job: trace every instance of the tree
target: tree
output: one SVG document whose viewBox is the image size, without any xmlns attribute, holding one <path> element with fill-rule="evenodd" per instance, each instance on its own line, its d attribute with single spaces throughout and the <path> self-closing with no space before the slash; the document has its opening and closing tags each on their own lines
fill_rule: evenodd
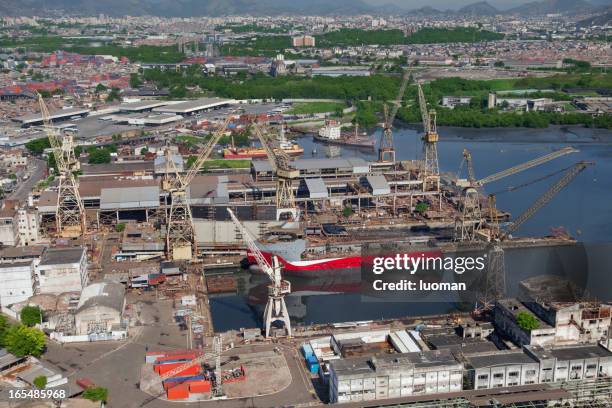
<svg viewBox="0 0 612 408">
<path fill-rule="evenodd" d="M 526 331 L 530 331 L 539 328 L 539 322 L 537 318 L 529 312 L 521 311 L 516 316 L 516 321 L 520 328 Z"/>
<path fill-rule="evenodd" d="M 107 89 L 107 87 L 101 83 L 98 83 L 95 89 L 95 93 L 101 93 L 106 91 Z"/>
<path fill-rule="evenodd" d="M 111 102 L 116 100 L 120 100 L 121 99 L 118 88 L 112 88 L 110 92 L 108 94 L 106 100 L 107 102 Z"/>
<path fill-rule="evenodd" d="M 346 217 L 348 217 L 352 215 L 353 213 L 353 211 L 352 207 L 348 206 L 345 206 L 343 210 L 343 215 Z"/>
<path fill-rule="evenodd" d="M 105 148 L 95 148 L 88 152 L 89 156 L 88 161 L 91 164 L 99 164 L 110 163 L 111 161 L 110 151 Z"/>
<path fill-rule="evenodd" d="M 47 377 L 45 376 L 38 376 L 33 380 L 33 384 L 38 388 L 40 389 L 44 389 L 46 387 L 47 383 Z"/>
<path fill-rule="evenodd" d="M 496 61 L 494 64 L 495 67 L 503 68 L 505 65 L 503 61 L 499 60 L 500 61 Z"/>
<path fill-rule="evenodd" d="M 139 75 L 136 73 L 132 73 L 130 76 L 130 87 L 133 88 L 137 88 L 142 85 L 142 81 L 140 79 Z"/>
<path fill-rule="evenodd" d="M 10 327 L 7 331 L 4 339 L 5 345 L 8 351 L 18 357 L 21 357 L 31 355 L 37 357 L 41 355 L 45 347 L 45 335 L 41 330 L 34 328 L 30 328 L 21 324 Z"/>
<path fill-rule="evenodd" d="M 108 398 L 108 389 L 107 389 L 103 387 L 94 387 L 92 388 L 87 388 L 83 393 L 83 398 L 93 401 L 99 401 L 106 402 Z"/>
<path fill-rule="evenodd" d="M 44 150 L 51 147 L 50 143 L 47 137 L 44 138 L 36 139 L 26 143 L 25 145 L 28 150 L 33 154 L 38 155 L 42 154 Z"/>
<path fill-rule="evenodd" d="M 118 223 L 120 224 L 116 224 L 115 227 L 116 232 L 123 232 L 125 230 L 126 224 L 124 223 Z"/>
<path fill-rule="evenodd" d="M 21 310 L 20 317 L 21 322 L 26 326 L 31 327 L 37 324 L 42 322 L 42 313 L 41 309 L 37 306 L 26 306 Z"/>
<path fill-rule="evenodd" d="M 415 211 L 421 214 L 425 213 L 429 208 L 429 206 L 427 202 L 422 202 L 424 201 L 420 202 L 415 206 Z"/>
<path fill-rule="evenodd" d="M 10 327 L 10 325 L 6 317 L 5 316 L 0 314 L 0 346 L 4 346 L 5 344 L 4 340 L 7 332 Z"/>
</svg>

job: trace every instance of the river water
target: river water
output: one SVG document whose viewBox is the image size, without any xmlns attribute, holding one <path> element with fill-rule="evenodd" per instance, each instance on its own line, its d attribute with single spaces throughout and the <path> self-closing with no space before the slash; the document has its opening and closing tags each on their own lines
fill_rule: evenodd
<svg viewBox="0 0 612 408">
<path fill-rule="evenodd" d="M 564 227 L 572 236 L 588 245 L 600 247 L 612 240 L 612 131 L 596 129 L 552 127 L 547 129 L 485 129 L 439 128 L 440 140 L 438 147 L 440 172 L 458 173 L 461 166 L 463 149 L 467 148 L 472 154 L 476 177 L 480 178 L 567 146 L 574 146 L 580 152 L 567 155 L 526 171 L 486 185 L 487 193 L 497 193 L 497 208 L 511 212 L 513 218 L 519 215 L 562 176 L 562 170 L 579 161 L 589 161 L 595 164 L 586 169 L 566 188 L 558 193 L 552 201 L 524 224 L 514 235 L 529 236 L 549 235 L 552 227 Z M 454 303 L 379 303 L 363 302 L 359 293 L 325 294 L 307 294 L 293 297 L 288 301 L 294 324 L 326 323 L 445 313 L 456 308 Z M 253 307 L 253 299 L 249 300 L 246 294 L 251 288 L 263 285 L 266 280 L 245 272 L 236 272 L 245 293 L 239 295 L 211 297 L 211 306 L 215 328 L 219 331 L 260 325 L 261 307 Z M 421 159 L 422 151 L 419 129 L 404 127 L 393 130 L 397 160 Z M 553 249 L 526 260 L 524 256 L 506 257 L 506 270 L 523 270 L 526 266 L 548 270 L 558 268 L 554 260 L 560 256 L 559 249 Z M 330 151 L 325 145 L 313 141 L 311 137 L 302 137 L 298 141 L 305 149 L 304 157 L 326 157 Z M 340 147 L 340 151 L 331 152 L 341 157 L 361 157 L 367 160 L 376 160 L 377 152 L 344 147 Z M 522 186 L 514 191 L 507 191 L 509 187 Z M 466 177 L 466 169 L 463 165 L 462 177 Z M 374 134 L 379 139 L 380 131 Z"/>
</svg>

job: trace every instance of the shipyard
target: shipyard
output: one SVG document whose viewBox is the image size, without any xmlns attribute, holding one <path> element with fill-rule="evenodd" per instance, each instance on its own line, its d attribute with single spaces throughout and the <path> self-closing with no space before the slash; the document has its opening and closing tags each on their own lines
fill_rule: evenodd
<svg viewBox="0 0 612 408">
<path fill-rule="evenodd" d="M 44 19 L 12 4 L 0 9 L 0 405 L 47 407 L 323 407 L 584 408 L 612 406 L 612 296 L 609 273 L 611 257 L 609 216 L 612 133 L 609 8 L 589 3 L 569 10 L 541 1 L 502 11 L 484 2 L 460 8 L 407 10 L 401 5 L 341 5 L 333 12 L 313 3 L 310 17 L 284 4 L 264 9 L 228 0 L 222 13 L 206 3 L 183 11 L 184 4 L 120 5 L 109 16 L 106 3 L 75 13 L 70 0 L 59 10 L 41 2 Z"/>
</svg>

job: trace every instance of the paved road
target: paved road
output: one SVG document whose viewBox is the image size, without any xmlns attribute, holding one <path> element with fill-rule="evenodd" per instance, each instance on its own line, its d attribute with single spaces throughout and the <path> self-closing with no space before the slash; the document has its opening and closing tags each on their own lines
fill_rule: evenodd
<svg viewBox="0 0 612 408">
<path fill-rule="evenodd" d="M 18 184 L 17 189 L 10 194 L 9 198 L 15 200 L 20 200 L 18 201 L 26 200 L 28 195 L 32 190 L 36 183 L 44 178 L 44 170 L 46 166 L 44 161 L 36 158 L 30 157 L 29 160 L 28 169 L 31 171 L 30 176 L 25 182 L 23 181 Z"/>
<path fill-rule="evenodd" d="M 154 350 L 174 348 L 184 348 L 186 344 L 186 335 L 172 319 L 170 301 L 159 302 L 145 297 L 141 303 L 140 321 L 146 321 L 150 325 L 138 327 L 134 336 L 122 343 L 92 343 L 61 346 L 51 342 L 44 358 L 62 369 L 72 382 L 81 377 L 91 378 L 96 384 L 109 388 L 110 407 L 122 408 L 205 407 L 238 408 L 254 407 L 269 408 L 316 402 L 316 397 L 299 356 L 294 348 L 282 345 L 278 346 L 282 351 L 288 364 L 292 378 L 290 385 L 279 393 L 259 397 L 231 400 L 205 401 L 194 403 L 182 403 L 162 401 L 139 390 L 140 372 L 146 350 Z M 227 354 L 236 354 L 242 351 L 246 352 L 271 350 L 276 346 L 269 344 L 242 346 L 232 350 Z"/>
</svg>

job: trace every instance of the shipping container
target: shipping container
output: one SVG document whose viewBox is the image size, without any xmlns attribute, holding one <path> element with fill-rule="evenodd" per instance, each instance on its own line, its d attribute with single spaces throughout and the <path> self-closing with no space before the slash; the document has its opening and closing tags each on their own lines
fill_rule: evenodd
<svg viewBox="0 0 612 408">
<path fill-rule="evenodd" d="M 319 365 L 318 361 L 314 362 L 313 361 L 309 361 L 307 364 L 308 369 L 312 375 L 318 373 L 319 369 Z"/>
<path fill-rule="evenodd" d="M 173 387 L 168 388 L 167 391 L 167 396 L 168 400 L 174 400 L 187 399 L 189 396 L 189 386 L 185 384 L 181 384 Z"/>
<path fill-rule="evenodd" d="M 205 379 L 205 377 L 201 375 L 195 375 L 193 376 L 175 377 L 163 381 L 163 386 L 165 390 L 167 390 L 172 387 L 178 384 L 188 384 L 192 382 Z"/>
<path fill-rule="evenodd" d="M 173 376 L 174 377 L 182 377 L 186 376 L 197 375 L 201 373 L 201 367 L 198 363 L 186 368 Z M 156 371 L 159 375 L 163 375 L 183 365 L 185 363 L 177 363 L 171 364 L 161 365 L 156 367 Z"/>
<path fill-rule="evenodd" d="M 307 343 L 304 343 L 302 346 L 302 353 L 305 359 L 307 359 L 311 356 L 314 355 L 314 352 L 311 345 Z"/>
<path fill-rule="evenodd" d="M 192 393 L 209 393 L 211 390 L 211 382 L 208 380 L 201 380 L 197 381 L 194 381 L 190 383 L 189 384 L 189 391 Z"/>
</svg>

